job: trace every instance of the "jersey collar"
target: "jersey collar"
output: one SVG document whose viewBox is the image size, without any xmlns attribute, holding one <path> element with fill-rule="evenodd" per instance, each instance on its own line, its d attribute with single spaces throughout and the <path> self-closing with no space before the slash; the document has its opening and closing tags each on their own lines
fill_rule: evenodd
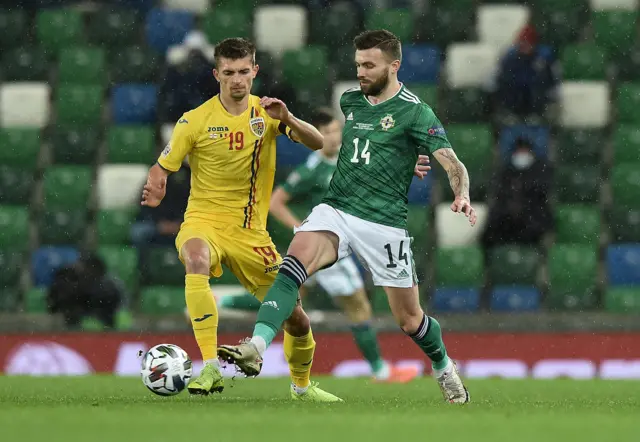
<svg viewBox="0 0 640 442">
<path fill-rule="evenodd" d="M 370 102 L 366 95 L 363 92 L 363 95 L 362 95 L 364 99 L 370 106 L 374 107 L 380 105 L 381 105 L 390 101 L 400 94 L 400 93 L 404 88 L 404 84 L 401 82 L 399 82 L 400 86 L 401 86 L 395 94 L 387 99 L 379 103 L 374 104 Z"/>
</svg>

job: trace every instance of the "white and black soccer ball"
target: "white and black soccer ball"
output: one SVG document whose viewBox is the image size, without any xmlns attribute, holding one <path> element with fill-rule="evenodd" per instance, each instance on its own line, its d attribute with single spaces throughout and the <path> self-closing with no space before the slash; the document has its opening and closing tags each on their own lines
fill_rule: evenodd
<svg viewBox="0 0 640 442">
<path fill-rule="evenodd" d="M 141 371 L 142 380 L 145 386 L 154 393 L 163 396 L 171 396 L 180 393 L 187 385 L 192 375 L 192 362 L 187 354 L 183 349 L 176 345 L 170 344 L 161 344 L 153 347 L 146 352 L 142 358 Z"/>
</svg>

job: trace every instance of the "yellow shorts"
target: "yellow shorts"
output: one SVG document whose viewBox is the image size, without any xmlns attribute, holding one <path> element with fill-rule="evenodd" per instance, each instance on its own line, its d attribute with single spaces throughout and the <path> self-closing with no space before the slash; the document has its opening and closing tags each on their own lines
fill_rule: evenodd
<svg viewBox="0 0 640 442">
<path fill-rule="evenodd" d="M 201 239 L 207 243 L 211 253 L 211 277 L 220 277 L 223 273 L 221 265 L 227 266 L 238 279 L 243 286 L 259 300 L 262 301 L 267 291 L 274 281 L 281 263 L 282 259 L 277 250 L 267 231 L 260 231 L 248 229 L 233 225 L 217 228 L 208 223 L 200 221 L 185 221 L 182 225 L 176 239 L 176 247 L 180 256 L 180 260 L 184 262 L 181 250 L 184 244 L 189 240 L 195 238 Z"/>
</svg>

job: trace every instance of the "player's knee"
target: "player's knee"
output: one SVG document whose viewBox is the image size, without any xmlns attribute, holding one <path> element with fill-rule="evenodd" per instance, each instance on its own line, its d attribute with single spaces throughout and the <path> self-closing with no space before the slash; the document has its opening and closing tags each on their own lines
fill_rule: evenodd
<svg viewBox="0 0 640 442">
<path fill-rule="evenodd" d="M 294 309 L 290 317 L 285 321 L 284 328 L 286 332 L 295 337 L 304 336 L 309 332 L 310 328 L 310 321 L 306 313 L 303 309 L 301 305 L 297 305 Z"/>
<path fill-rule="evenodd" d="M 405 333 L 410 335 L 416 332 L 420 326 L 424 317 L 424 314 L 421 310 L 420 312 L 406 313 L 397 316 L 396 320 L 399 326 Z"/>
<path fill-rule="evenodd" d="M 183 253 L 183 257 L 185 264 L 186 274 L 198 274 L 209 275 L 210 271 L 210 259 L 208 251 L 204 250 L 187 250 L 186 253 Z"/>
</svg>

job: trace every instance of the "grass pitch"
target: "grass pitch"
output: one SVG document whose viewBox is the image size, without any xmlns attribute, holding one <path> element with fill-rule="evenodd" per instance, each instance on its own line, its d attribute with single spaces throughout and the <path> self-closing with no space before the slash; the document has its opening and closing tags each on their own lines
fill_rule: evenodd
<svg viewBox="0 0 640 442">
<path fill-rule="evenodd" d="M 610 381 L 473 380 L 468 382 L 472 403 L 466 406 L 456 406 L 444 403 L 435 382 L 428 377 L 406 385 L 379 385 L 364 379 L 315 378 L 324 388 L 344 398 L 347 403 L 328 405 L 305 404 L 289 401 L 287 379 L 246 379 L 228 380 L 224 394 L 205 397 L 191 397 L 186 393 L 167 398 L 155 396 L 144 387 L 139 379 L 104 376 L 78 378 L 55 378 L 0 377 L 0 433 L 6 441 L 189 441 L 299 441 L 303 442 L 376 441 L 468 441 L 479 442 L 626 441 L 637 440 L 640 429 L 640 382 Z"/>
</svg>

